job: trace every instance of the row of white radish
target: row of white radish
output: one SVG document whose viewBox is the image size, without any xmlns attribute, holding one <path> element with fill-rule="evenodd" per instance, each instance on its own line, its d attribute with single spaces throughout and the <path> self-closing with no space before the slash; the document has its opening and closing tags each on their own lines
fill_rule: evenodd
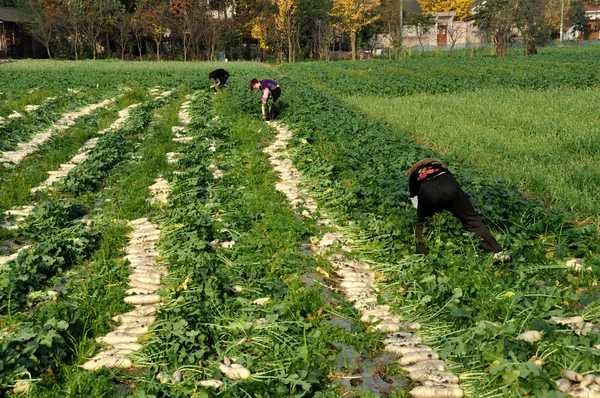
<svg viewBox="0 0 600 398">
<path fill-rule="evenodd" d="M 73 112 L 64 113 L 58 121 L 48 128 L 43 131 L 38 133 L 28 142 L 18 144 L 18 149 L 11 151 L 7 151 L 0 154 L 0 163 L 13 164 L 17 164 L 30 155 L 36 152 L 40 146 L 50 140 L 55 133 L 65 130 L 74 125 L 77 120 L 82 117 L 91 115 L 95 111 L 108 106 L 124 95 L 123 93 L 115 97 L 101 101 L 97 103 L 87 105 Z"/>
<path fill-rule="evenodd" d="M 408 374 L 409 379 L 423 383 L 423 386 L 414 387 L 410 392 L 411 396 L 419 398 L 452 397 L 461 397 L 465 394 L 458 384 L 458 377 L 447 371 L 447 366 L 431 348 L 423 344 L 420 337 L 411 333 L 398 331 L 403 330 L 418 330 L 421 326 L 417 323 L 403 322 L 398 315 L 391 314 L 387 305 L 378 305 L 374 277 L 367 264 L 348 260 L 342 251 L 328 257 L 341 280 L 340 289 L 362 314 L 361 321 L 378 323 L 373 329 L 392 333 L 384 340 L 386 350 L 400 356 L 399 363 Z M 317 211 L 316 202 L 303 190 L 297 186 L 301 181 L 301 174 L 292 164 L 287 148 L 287 142 L 293 135 L 286 127 L 276 122 L 269 123 L 277 130 L 276 140 L 263 151 L 268 154 L 270 162 L 282 181 L 276 184 L 276 189 L 283 193 L 294 208 L 301 206 L 305 208 L 301 214 L 309 216 Z M 343 235 L 329 232 L 323 235 L 315 249 L 316 253 L 325 255 L 339 244 L 343 244 Z M 318 225 L 327 225 L 335 229 L 335 224 L 322 213 Z"/>
<path fill-rule="evenodd" d="M 134 228 L 129 235 L 130 240 L 125 250 L 127 254 L 124 259 L 128 260 L 134 271 L 129 277 L 129 288 L 126 292 L 125 302 L 136 307 L 127 313 L 116 316 L 112 319 L 121 323 L 116 329 L 105 336 L 97 338 L 98 342 L 105 344 L 110 348 L 103 350 L 83 365 L 84 369 L 93 371 L 103 367 L 118 368 L 128 368 L 134 365 L 127 355 L 142 348 L 139 338 L 148 332 L 148 326 L 156 319 L 156 312 L 161 302 L 161 296 L 155 293 L 162 288 L 161 276 L 167 273 L 166 268 L 157 266 L 155 261 L 158 254 L 156 250 L 156 243 L 160 237 L 160 231 L 157 225 L 153 224 L 146 218 L 141 218 L 127 223 Z"/>
</svg>

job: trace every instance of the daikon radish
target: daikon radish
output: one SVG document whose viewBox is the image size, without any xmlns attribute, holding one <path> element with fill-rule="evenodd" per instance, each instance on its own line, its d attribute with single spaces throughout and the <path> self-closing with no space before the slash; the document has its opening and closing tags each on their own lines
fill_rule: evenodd
<svg viewBox="0 0 600 398">
<path fill-rule="evenodd" d="M 218 388 L 222 386 L 223 384 L 224 383 L 219 380 L 213 380 L 204 380 L 199 382 L 199 385 L 203 387 L 207 387 Z"/>
<path fill-rule="evenodd" d="M 538 341 L 542 339 L 542 335 L 539 331 L 533 330 L 529 331 L 527 331 L 520 334 L 515 339 L 520 340 L 528 342 L 534 342 Z"/>
<path fill-rule="evenodd" d="M 583 387 L 590 387 L 588 386 L 594 383 L 595 376 L 593 374 L 589 374 L 584 376 L 582 381 L 580 382 L 580 386 Z"/>
<path fill-rule="evenodd" d="M 141 349 L 142 347 L 142 345 L 138 343 L 126 343 L 122 344 L 117 344 L 112 346 L 116 349 L 128 349 L 133 351 L 137 351 Z"/>
<path fill-rule="evenodd" d="M 153 322 L 156 320 L 156 316 L 148 316 L 132 315 L 122 314 L 116 316 L 112 318 L 114 321 L 129 322 L 143 322 L 148 324 Z"/>
<path fill-rule="evenodd" d="M 162 298 L 160 295 L 156 294 L 148 294 L 144 295 L 140 295 L 128 296 L 124 298 L 124 301 L 129 304 L 138 305 L 153 304 L 161 302 Z"/>
<path fill-rule="evenodd" d="M 400 355 L 406 355 L 411 353 L 424 352 L 429 352 L 433 350 L 429 347 L 424 345 L 410 346 L 405 347 L 393 345 L 394 344 L 388 344 L 385 348 L 386 351 Z"/>
<path fill-rule="evenodd" d="M 113 344 L 134 343 L 138 341 L 138 337 L 137 336 L 129 335 L 120 335 L 116 336 L 108 336 L 98 337 L 96 340 L 97 342 L 111 345 Z"/>
<path fill-rule="evenodd" d="M 128 277 L 129 280 L 133 282 L 135 281 L 140 283 L 151 284 L 160 285 L 161 283 L 160 277 L 153 277 L 141 276 L 137 274 L 133 274 Z"/>
<path fill-rule="evenodd" d="M 243 379 L 247 379 L 251 377 L 251 372 L 246 368 L 241 365 L 237 364 L 231 364 L 231 367 L 224 364 L 220 364 L 219 368 L 229 379 L 234 380 Z"/>
<path fill-rule="evenodd" d="M 420 370 L 434 370 L 445 371 L 448 367 L 445 362 L 438 359 L 432 359 L 432 360 L 420 362 L 410 366 L 406 366 L 402 367 L 403 371 L 410 373 Z"/>
<path fill-rule="evenodd" d="M 261 306 L 263 305 L 270 300 L 270 298 L 268 297 L 263 297 L 265 298 L 260 298 L 253 301 L 252 303 Z"/>
<path fill-rule="evenodd" d="M 559 324 L 565 325 L 579 323 L 583 323 L 584 321 L 583 317 L 579 316 L 575 316 L 571 317 L 551 317 L 550 320 Z"/>
<path fill-rule="evenodd" d="M 556 380 L 556 385 L 559 390 L 566 393 L 571 389 L 572 385 L 571 381 L 565 378 L 561 378 L 561 379 Z"/>
<path fill-rule="evenodd" d="M 415 353 L 408 354 L 399 359 L 399 364 L 402 366 L 413 365 L 419 362 L 435 359 L 439 359 L 439 355 L 435 352 L 417 352 Z"/>
<path fill-rule="evenodd" d="M 172 375 L 172 379 L 176 382 L 181 382 L 182 378 L 182 372 L 179 370 L 175 370 Z"/>
<path fill-rule="evenodd" d="M 126 294 L 128 295 L 141 294 L 150 294 L 154 293 L 159 289 L 158 285 L 157 287 L 153 289 L 139 288 L 131 288 L 126 290 Z"/>
<path fill-rule="evenodd" d="M 134 288 L 154 289 L 158 289 L 162 288 L 162 287 L 161 283 L 145 283 L 135 280 L 131 280 L 129 281 L 128 285 Z"/>
<path fill-rule="evenodd" d="M 90 371 L 94 371 L 103 368 L 101 367 L 114 368 L 129 368 L 133 366 L 132 360 L 122 357 L 108 357 L 106 358 L 102 358 L 98 360 L 91 360 L 82 365 L 83 368 Z"/>
<path fill-rule="evenodd" d="M 569 391 L 569 395 L 574 398 L 600 398 L 600 394 L 597 393 L 588 388 L 584 387 L 577 387 Z"/>
<path fill-rule="evenodd" d="M 422 340 L 420 336 L 405 332 L 396 332 L 398 333 L 393 333 L 388 335 L 386 340 L 384 340 L 384 343 L 388 343 L 394 341 L 417 341 L 421 344 Z"/>
<path fill-rule="evenodd" d="M 580 374 L 574 371 L 570 370 L 564 370 L 560 373 L 562 377 L 571 381 L 574 381 L 579 382 L 583 380 L 583 376 Z"/>
<path fill-rule="evenodd" d="M 459 380 L 457 376 L 451 373 L 442 371 L 434 370 L 420 370 L 412 372 L 407 376 L 411 379 L 417 381 L 425 381 L 427 380 L 439 383 L 448 384 L 458 384 Z"/>
<path fill-rule="evenodd" d="M 438 385 L 434 386 L 422 386 L 416 387 L 409 392 L 410 395 L 415 398 L 441 398 L 445 397 L 454 398 L 462 398 L 464 394 L 461 388 L 454 386 L 449 386 Z"/>
<path fill-rule="evenodd" d="M 595 375 L 594 379 L 594 383 L 598 385 L 600 385 L 600 376 L 596 375 Z"/>
<path fill-rule="evenodd" d="M 18 394 L 25 393 L 29 391 L 31 386 L 30 382 L 27 380 L 18 380 L 13 387 L 12 391 L 14 394 Z"/>
</svg>

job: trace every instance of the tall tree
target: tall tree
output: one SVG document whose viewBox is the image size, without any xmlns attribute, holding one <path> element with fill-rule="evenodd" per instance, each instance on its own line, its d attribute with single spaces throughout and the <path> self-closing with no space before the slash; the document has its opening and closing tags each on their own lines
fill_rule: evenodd
<svg viewBox="0 0 600 398">
<path fill-rule="evenodd" d="M 118 5 L 118 9 L 107 22 L 110 32 L 119 45 L 122 61 L 125 57 L 125 52 L 131 40 L 131 33 L 132 29 L 131 24 L 131 19 L 133 14 L 127 13 L 122 5 Z"/>
<path fill-rule="evenodd" d="M 296 0 L 274 0 L 277 6 L 277 13 L 275 16 L 275 25 L 277 32 L 287 40 L 288 56 L 288 62 L 291 63 L 295 62 L 295 40 L 297 28 L 295 15 L 297 7 Z"/>
<path fill-rule="evenodd" d="M 334 26 L 342 32 L 350 35 L 352 52 L 352 61 L 356 60 L 356 35 L 358 31 L 373 22 L 379 19 L 380 15 L 376 14 L 376 8 L 380 6 L 380 0 L 333 0 L 333 6 L 329 14 L 337 20 Z"/>
<path fill-rule="evenodd" d="M 573 26 L 574 30 L 582 34 L 585 40 L 589 39 L 590 31 L 589 24 L 590 20 L 585 11 L 584 4 L 583 0 L 573 0 L 571 4 L 569 9 L 568 16 L 569 20 Z"/>
<path fill-rule="evenodd" d="M 551 22 L 556 11 L 557 2 L 545 0 L 516 0 L 514 11 L 514 17 L 515 25 L 519 31 L 525 45 L 525 55 L 532 55 L 537 54 L 536 44 L 541 45 L 546 44 L 549 39 L 552 32 Z"/>
<path fill-rule="evenodd" d="M 170 32 L 167 29 L 169 14 L 169 0 L 147 0 L 147 8 L 144 16 L 147 26 L 156 45 L 156 50 L 157 60 L 160 61 L 160 49 L 163 38 Z"/>
<path fill-rule="evenodd" d="M 381 5 L 381 17 L 384 29 L 387 31 L 387 37 L 392 47 L 394 48 L 395 58 L 398 59 L 401 53 L 403 38 L 403 0 L 382 0 Z M 388 54 L 391 60 L 391 50 Z"/>
<path fill-rule="evenodd" d="M 26 0 L 19 5 L 19 7 L 22 13 L 28 16 L 25 27 L 29 34 L 43 44 L 45 47 L 49 58 L 52 58 L 51 49 L 50 50 L 51 43 L 57 35 L 58 25 L 59 4 L 55 1 L 43 0 Z"/>
<path fill-rule="evenodd" d="M 79 60 L 79 51 L 80 49 L 82 32 L 84 28 L 85 12 L 84 0 L 63 0 L 58 3 L 61 4 L 59 21 L 68 41 L 72 44 L 74 53 L 75 60 Z"/>
<path fill-rule="evenodd" d="M 407 17 L 407 24 L 414 28 L 420 45 L 423 53 L 424 51 L 423 37 L 429 33 L 433 24 L 434 24 L 435 20 L 433 15 L 428 13 L 409 13 Z"/>
<path fill-rule="evenodd" d="M 471 8 L 474 0 L 418 0 L 418 2 L 424 12 L 432 13 L 437 12 L 450 12 L 452 11 L 456 12 L 456 17 L 460 20 L 464 20 L 472 15 Z"/>
<path fill-rule="evenodd" d="M 108 29 L 108 25 L 114 14 L 118 11 L 117 4 L 114 0 L 84 0 L 83 3 L 85 17 L 82 26 L 83 38 L 92 49 L 93 59 L 96 59 L 97 55 L 97 51 L 101 46 L 98 41 L 101 34 Z"/>
<path fill-rule="evenodd" d="M 496 54 L 503 57 L 506 53 L 506 41 L 509 34 L 514 23 L 514 5 L 515 0 L 477 0 L 475 8 L 475 25 L 483 31 L 488 33 L 496 43 Z"/>
</svg>

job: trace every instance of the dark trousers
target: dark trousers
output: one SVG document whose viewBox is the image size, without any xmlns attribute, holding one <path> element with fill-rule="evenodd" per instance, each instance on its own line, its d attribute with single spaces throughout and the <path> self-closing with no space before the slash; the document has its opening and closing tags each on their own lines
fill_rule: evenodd
<svg viewBox="0 0 600 398">
<path fill-rule="evenodd" d="M 274 103 L 277 101 L 281 94 L 281 88 L 279 87 L 277 87 L 271 91 L 270 92 Z"/>
<path fill-rule="evenodd" d="M 226 83 L 230 75 L 228 74 L 230 73 L 227 73 L 221 77 L 219 77 L 220 84 L 220 87 L 223 87 Z"/>
<path fill-rule="evenodd" d="M 465 229 L 475 234 L 480 240 L 480 244 L 483 249 L 488 252 L 497 252 L 502 251 L 502 249 L 474 209 L 468 197 L 462 190 L 454 177 L 450 174 L 442 174 L 423 183 L 419 188 L 416 231 L 417 246 L 415 251 L 419 254 L 427 254 L 428 250 L 423 241 L 423 230 L 425 222 L 432 216 L 437 213 L 447 210 L 451 212 L 454 216 L 460 219 Z"/>
</svg>

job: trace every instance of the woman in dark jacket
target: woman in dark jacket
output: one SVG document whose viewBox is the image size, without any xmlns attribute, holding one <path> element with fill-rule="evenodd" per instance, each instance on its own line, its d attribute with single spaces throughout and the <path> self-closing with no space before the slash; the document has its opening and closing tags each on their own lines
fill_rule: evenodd
<svg viewBox="0 0 600 398">
<path fill-rule="evenodd" d="M 495 262 L 504 262 L 509 261 L 510 257 L 502 252 L 502 248 L 491 234 L 473 207 L 468 197 L 462 190 L 457 182 L 444 163 L 436 159 L 430 158 L 424 158 L 413 165 L 408 172 L 410 196 L 414 206 L 417 210 L 416 237 L 417 243 L 416 250 L 418 254 L 427 254 L 428 250 L 423 241 L 423 230 L 425 222 L 433 215 L 447 209 L 461 221 L 465 229 L 475 234 L 480 240 L 480 245 L 485 251 L 493 253 Z"/>
<path fill-rule="evenodd" d="M 217 87 L 223 88 L 227 81 L 230 75 L 228 71 L 224 69 L 218 69 L 209 73 L 208 77 L 214 81 L 214 85 L 215 91 L 216 93 L 216 89 L 217 85 L 219 86 Z M 218 80 L 218 84 L 217 83 Z"/>
</svg>

